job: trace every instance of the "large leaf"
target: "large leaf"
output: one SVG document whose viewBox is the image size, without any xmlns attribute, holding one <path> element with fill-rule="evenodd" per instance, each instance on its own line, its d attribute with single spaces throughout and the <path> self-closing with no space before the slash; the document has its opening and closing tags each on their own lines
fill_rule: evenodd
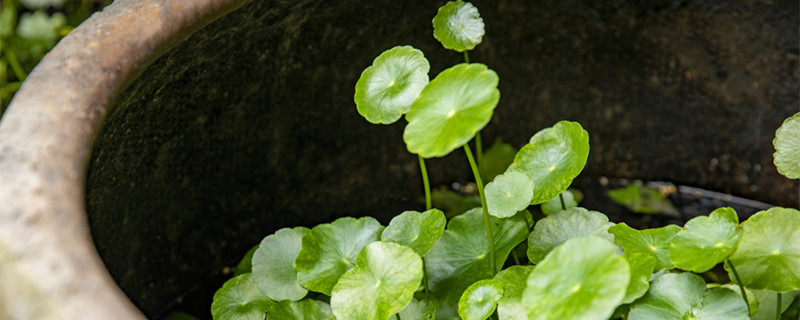
<svg viewBox="0 0 800 320">
<path fill-rule="evenodd" d="M 647 294 L 632 305 L 628 320 L 635 320 L 645 319 L 650 320 L 668 320 L 683 319 L 706 320 L 749 320 L 747 306 L 738 294 L 729 289 L 721 287 L 707 289 L 704 280 L 697 275 L 690 273 L 668 273 L 656 278 Z"/>
<path fill-rule="evenodd" d="M 614 236 L 607 232 L 609 227 L 613 225 L 604 214 L 596 211 L 591 211 L 579 207 L 575 207 L 567 210 L 554 213 L 538 221 L 534 227 L 528 238 L 528 246 L 527 255 L 530 261 L 535 264 L 539 263 L 551 250 L 572 238 L 593 235 L 599 236 L 613 242 Z"/>
<path fill-rule="evenodd" d="M 425 158 L 444 156 L 472 139 L 489 121 L 500 96 L 497 86 L 499 80 L 497 74 L 482 64 L 460 64 L 445 70 L 435 77 L 423 90 L 406 115 L 407 123 L 403 136 L 408 150 Z"/>
<path fill-rule="evenodd" d="M 774 158 L 774 163 L 780 173 L 789 178 L 796 179 L 800 179 L 800 112 L 786 119 L 783 123 L 781 127 L 777 129 L 773 143 L 775 149 Z"/>
<path fill-rule="evenodd" d="M 619 223 L 609 228 L 608 232 L 614 235 L 614 241 L 622 247 L 627 252 L 637 252 L 646 253 L 653 256 L 656 260 L 655 271 L 666 269 L 673 268 L 674 264 L 670 258 L 669 249 L 672 240 L 677 232 L 683 228 L 675 225 L 670 225 L 660 228 L 640 230 L 633 229 L 624 223 Z"/>
<path fill-rule="evenodd" d="M 630 277 L 630 270 L 628 264 L 624 258 L 616 254 L 617 247 L 606 239 L 594 236 L 569 239 L 560 246 L 556 248 L 539 264 L 535 267 L 527 280 L 527 287 L 523 293 L 522 302 L 528 313 L 527 319 L 607 319 L 621 303 L 626 291 Z"/>
<path fill-rule="evenodd" d="M 266 311 L 275 303 L 260 292 L 255 283 L 250 273 L 244 273 L 244 274 L 234 277 L 225 282 L 221 288 L 214 294 L 211 309 L 211 313 L 214 320 L 264 320 Z"/>
<path fill-rule="evenodd" d="M 504 218 L 509 217 L 524 209 L 528 206 L 533 195 L 533 182 L 527 174 L 519 171 L 509 171 L 496 177 L 493 181 L 486 185 L 485 192 L 486 200 L 489 213 L 494 216 L 500 218 Z"/>
<path fill-rule="evenodd" d="M 741 224 L 743 231 L 738 248 L 730 259 L 740 276 L 743 284 L 748 288 L 758 290 L 764 289 L 779 292 L 785 292 L 800 289 L 800 211 L 789 208 L 774 207 L 764 211 L 760 211 Z M 732 280 L 734 277 L 728 265 L 726 265 Z"/>
<path fill-rule="evenodd" d="M 253 255 L 253 262 L 252 271 L 253 277 L 261 292 L 275 301 L 288 300 L 296 301 L 304 298 L 308 291 L 300 285 L 297 279 L 297 271 L 294 266 L 295 259 L 301 248 L 302 238 L 310 230 L 304 227 L 296 227 L 292 229 L 287 228 L 281 229 L 263 239 L 258 248 Z"/>
<path fill-rule="evenodd" d="M 534 267 L 517 265 L 518 266 L 512 266 L 499 272 L 494 278 L 503 288 L 503 297 L 498 301 L 498 305 L 497 309 L 500 320 L 508 320 L 523 319 L 527 317 L 527 313 L 522 304 L 522 296 L 526 286 L 526 282 L 530 274 Z"/>
<path fill-rule="evenodd" d="M 364 70 L 356 84 L 354 100 L 357 106 L 358 112 L 371 123 L 379 123 L 388 124 L 396 121 L 407 112 L 412 104 L 429 81 L 428 72 L 430 68 L 429 64 L 422 52 L 410 46 L 398 46 L 385 51 L 374 60 L 372 65 Z"/>
<path fill-rule="evenodd" d="M 656 263 L 656 259 L 652 256 L 646 253 L 630 251 L 626 251 L 623 256 L 627 261 L 630 267 L 631 273 L 630 281 L 624 298 L 622 303 L 630 303 L 644 295 L 648 290 L 650 286 L 650 279 L 653 274 L 654 267 Z"/>
<path fill-rule="evenodd" d="M 536 133 L 530 140 L 517 154 L 513 163 L 509 168 L 523 171 L 530 175 L 534 183 L 534 194 L 531 204 L 539 204 L 553 198 L 568 188 L 574 178 L 581 172 L 587 161 L 589 150 L 589 140 L 588 133 L 577 122 L 561 121 L 552 127 L 544 129 Z"/>
<path fill-rule="evenodd" d="M 490 261 L 489 243 L 486 236 L 481 208 L 475 208 L 450 220 L 444 234 L 424 258 L 428 279 L 428 285 L 434 296 L 438 298 L 435 302 L 437 306 L 437 318 L 449 318 L 457 316 L 457 303 L 463 292 L 468 286 L 479 280 L 493 278 L 492 260 Z M 525 240 L 527 233 L 526 219 L 530 219 L 530 213 L 523 211 L 510 218 L 501 219 L 490 217 L 492 232 L 494 239 L 496 258 L 495 264 L 500 269 L 511 251 L 516 245 Z"/>
<path fill-rule="evenodd" d="M 772 320 L 776 319 L 775 314 L 777 310 L 777 293 L 765 290 L 757 290 L 753 292 L 758 301 L 758 308 L 752 318 L 752 320 Z M 796 299 L 800 295 L 800 291 L 789 291 L 791 292 L 781 293 L 781 313 L 785 312 L 789 307 L 795 298 Z"/>
<path fill-rule="evenodd" d="M 345 320 L 349 319 L 358 320 L 386 319 L 408 304 L 412 300 L 415 290 L 419 287 L 423 277 L 422 258 L 411 249 L 402 245 L 386 242 L 374 242 L 365 247 L 358 256 L 356 266 L 342 275 L 334 287 L 331 297 L 331 305 L 333 312 L 339 320 Z"/>
<path fill-rule="evenodd" d="M 267 319 L 284 320 L 330 320 L 334 318 L 330 305 L 324 302 L 309 299 L 305 299 L 300 301 L 283 300 L 274 304 L 267 313 Z"/>
<path fill-rule="evenodd" d="M 476 282 L 469 286 L 464 292 L 458 303 L 458 312 L 462 320 L 485 320 L 493 313 L 497 305 L 497 301 L 503 296 L 503 286 L 493 279 L 485 279 Z"/>
<path fill-rule="evenodd" d="M 736 250 L 740 236 L 737 214 L 731 207 L 715 209 L 709 216 L 698 216 L 687 222 L 683 229 L 676 234 L 670 245 L 670 256 L 676 267 L 698 273 L 706 272 L 717 264 L 722 262 Z"/>
<path fill-rule="evenodd" d="M 461 52 L 472 49 L 481 42 L 484 34 L 484 24 L 477 9 L 470 3 L 459 0 L 457 1 L 451 1 L 439 8 L 437 15 L 433 18 L 434 37 L 441 42 L 445 48 Z"/>
<path fill-rule="evenodd" d="M 382 232 L 381 237 L 382 241 L 393 242 L 412 248 L 418 255 L 423 256 L 431 249 L 436 241 L 442 236 L 446 223 L 446 219 L 443 213 L 437 209 L 432 209 L 422 213 L 414 211 L 407 211 L 393 218 L 387 228 Z"/>
<path fill-rule="evenodd" d="M 350 217 L 345 217 L 328 224 L 322 224 L 315 227 L 302 238 L 302 246 L 295 261 L 295 266 L 298 272 L 298 280 L 302 286 L 308 289 L 330 295 L 333 288 L 341 275 L 354 266 L 359 253 L 366 245 L 379 240 L 380 233 L 384 229 L 374 218 L 368 217 L 357 219 Z"/>
</svg>

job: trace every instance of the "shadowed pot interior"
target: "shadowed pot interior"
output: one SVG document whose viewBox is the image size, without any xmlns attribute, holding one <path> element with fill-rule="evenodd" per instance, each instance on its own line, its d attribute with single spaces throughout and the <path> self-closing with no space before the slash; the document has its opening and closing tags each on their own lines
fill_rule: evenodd
<svg viewBox="0 0 800 320">
<path fill-rule="evenodd" d="M 112 276 L 140 309 L 150 317 L 162 316 L 182 295 L 204 281 L 216 281 L 225 267 L 234 265 L 246 250 L 279 228 L 328 222 L 340 216 L 376 216 L 384 223 L 403 210 L 421 209 L 422 188 L 416 157 L 406 151 L 402 138 L 404 120 L 389 126 L 370 125 L 358 113 L 353 102 L 354 86 L 362 70 L 382 51 L 397 45 L 410 45 L 422 50 L 431 63 L 431 76 L 463 60 L 462 55 L 445 50 L 432 36 L 431 20 L 442 2 L 404 1 L 264 1 L 255 1 L 209 25 L 152 64 L 117 100 L 96 140 L 89 166 L 86 191 L 88 215 L 95 243 Z M 591 152 L 583 175 L 663 180 L 725 192 L 778 205 L 797 207 L 798 185 L 776 173 L 772 160 L 774 130 L 798 109 L 798 1 L 740 2 L 719 1 L 474 1 L 487 25 L 484 40 L 470 55 L 472 61 L 486 64 L 500 75 L 501 100 L 483 136 L 487 144 L 498 137 L 519 147 L 537 131 L 561 120 L 579 121 L 590 134 Z M 428 163 L 433 186 L 472 179 L 462 149 Z"/>
</svg>

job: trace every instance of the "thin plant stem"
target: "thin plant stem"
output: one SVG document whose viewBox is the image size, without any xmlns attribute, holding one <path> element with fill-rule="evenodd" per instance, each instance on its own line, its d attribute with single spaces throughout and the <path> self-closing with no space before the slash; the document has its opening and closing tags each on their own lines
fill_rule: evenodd
<svg viewBox="0 0 800 320">
<path fill-rule="evenodd" d="M 464 57 L 465 63 L 470 63 L 468 52 L 468 51 L 465 50 L 464 53 Z"/>
<path fill-rule="evenodd" d="M 20 64 L 14 52 L 10 49 L 8 45 L 3 46 L 3 50 L 7 58 L 9 65 L 16 76 L 20 82 L 24 81 L 26 79 L 27 75 Z"/>
<path fill-rule="evenodd" d="M 481 201 L 483 212 L 483 218 L 490 250 L 490 259 L 492 267 L 493 275 L 497 274 L 496 256 L 495 249 L 491 227 L 491 222 L 488 210 L 483 184 L 476 164 L 475 163 L 473 156 L 468 144 L 464 144 L 464 149 L 466 154 L 475 178 Z"/>
<path fill-rule="evenodd" d="M 512 250 L 512 256 L 514 260 L 516 265 L 521 265 L 520 261 L 515 251 L 516 250 Z"/>
<path fill-rule="evenodd" d="M 777 293 L 776 313 L 776 320 L 781 320 L 782 302 L 782 296 L 780 292 Z"/>
<path fill-rule="evenodd" d="M 562 209 L 562 210 L 566 210 L 566 208 L 565 201 L 563 196 L 563 192 L 559 194 L 560 201 Z"/>
<path fill-rule="evenodd" d="M 727 262 L 733 272 L 734 275 L 736 279 L 736 281 L 739 286 L 742 296 L 747 307 L 748 313 L 749 316 L 750 312 L 750 307 L 747 295 L 738 273 L 731 261 L 728 258 Z"/>
<path fill-rule="evenodd" d="M 477 164 L 481 164 L 482 162 L 483 154 L 482 141 L 480 132 L 478 132 L 474 138 L 475 142 L 476 152 L 476 160 Z"/>
<path fill-rule="evenodd" d="M 432 208 L 431 192 L 426 167 L 423 159 L 419 154 L 418 156 L 423 182 L 425 195 L 426 205 L 426 210 L 431 210 Z"/>
</svg>

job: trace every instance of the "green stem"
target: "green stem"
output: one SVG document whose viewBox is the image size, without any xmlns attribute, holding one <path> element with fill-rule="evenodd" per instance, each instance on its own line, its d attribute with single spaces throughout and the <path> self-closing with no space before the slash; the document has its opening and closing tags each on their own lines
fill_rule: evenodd
<svg viewBox="0 0 800 320">
<path fill-rule="evenodd" d="M 3 50 L 7 58 L 7 60 L 11 68 L 18 79 L 21 82 L 25 80 L 27 75 L 20 64 L 14 52 L 10 49 L 8 45 L 4 45 Z"/>
<path fill-rule="evenodd" d="M 563 192 L 559 194 L 560 201 L 562 209 L 562 210 L 566 210 L 566 207 L 563 195 Z"/>
<path fill-rule="evenodd" d="M 480 132 L 478 132 L 474 138 L 475 142 L 476 152 L 476 160 L 477 164 L 481 164 L 483 155 L 482 141 Z"/>
<path fill-rule="evenodd" d="M 418 157 L 420 165 L 420 168 L 423 180 L 424 188 L 426 203 L 426 210 L 430 210 L 432 207 L 431 192 L 426 167 L 424 161 L 424 160 L 419 154 Z"/>
<path fill-rule="evenodd" d="M 497 265 L 494 241 L 491 228 L 491 222 L 488 210 L 483 184 L 472 154 L 468 144 L 464 144 L 464 149 L 466 154 L 475 178 L 481 201 L 483 212 L 483 218 L 490 250 L 490 259 L 493 271 L 493 275 L 497 274 Z"/>
<path fill-rule="evenodd" d="M 464 57 L 465 63 L 470 63 L 468 52 L 468 51 L 465 50 L 464 53 Z"/>
<path fill-rule="evenodd" d="M 775 294 L 777 294 L 776 313 L 776 320 L 781 320 L 782 302 L 782 296 L 779 292 Z"/>
<path fill-rule="evenodd" d="M 747 295 L 738 273 L 731 261 L 728 258 L 727 262 L 731 269 L 736 279 L 736 281 L 740 288 L 741 293 L 748 310 L 748 316 L 750 313 L 750 307 Z"/>
</svg>

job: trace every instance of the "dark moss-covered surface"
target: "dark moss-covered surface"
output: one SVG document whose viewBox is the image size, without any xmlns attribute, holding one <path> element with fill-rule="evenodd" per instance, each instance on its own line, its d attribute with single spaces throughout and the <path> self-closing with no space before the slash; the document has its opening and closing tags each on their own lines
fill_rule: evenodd
<svg viewBox="0 0 800 320">
<path fill-rule="evenodd" d="M 377 215 L 385 222 L 402 210 L 422 208 L 417 199 L 422 193 L 416 157 L 406 152 L 402 139 L 403 123 L 386 126 L 371 125 L 358 115 L 352 100 L 354 85 L 361 71 L 382 51 L 400 44 L 420 48 L 431 62 L 433 75 L 463 59 L 461 55 L 446 51 L 432 38 L 431 20 L 442 1 L 256 1 L 211 25 L 157 61 L 120 96 L 96 142 L 87 180 L 87 205 L 95 241 L 112 275 L 140 308 L 151 317 L 159 316 L 183 293 L 232 264 L 251 246 L 278 228 L 327 222 L 339 216 Z M 484 132 L 484 142 L 498 137 L 519 146 L 538 130 L 563 119 L 578 121 L 589 131 L 592 151 L 583 175 L 670 181 L 786 206 L 798 207 L 798 184 L 780 176 L 772 164 L 772 138 L 778 125 L 798 110 L 798 1 L 565 1 L 474 1 L 488 26 L 484 42 L 470 55 L 473 61 L 487 64 L 500 75 L 501 100 L 491 123 Z M 461 149 L 450 156 L 428 162 L 433 185 L 469 180 L 471 176 Z"/>
</svg>

